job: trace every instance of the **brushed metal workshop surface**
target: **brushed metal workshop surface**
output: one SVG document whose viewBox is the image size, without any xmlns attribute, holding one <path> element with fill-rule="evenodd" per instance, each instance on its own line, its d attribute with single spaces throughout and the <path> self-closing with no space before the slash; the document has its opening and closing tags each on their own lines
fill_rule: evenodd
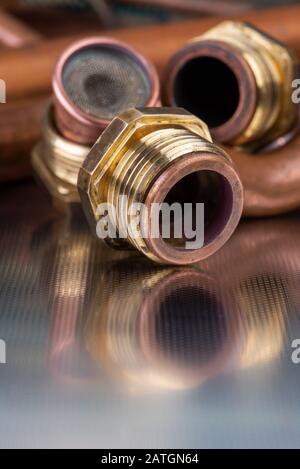
<svg viewBox="0 0 300 469">
<path fill-rule="evenodd" d="M 300 387 L 300 365 L 293 364 L 291 342 L 300 337 L 300 213 L 264 220 L 244 221 L 234 236 L 220 252 L 193 268 L 167 268 L 156 266 L 134 252 L 117 252 L 101 245 L 91 235 L 83 219 L 77 214 L 66 218 L 54 211 L 41 190 L 29 181 L 16 186 L 5 186 L 0 189 L 0 338 L 6 342 L 6 364 L 0 364 L 0 447 L 145 447 L 300 447 L 299 391 Z"/>
</svg>

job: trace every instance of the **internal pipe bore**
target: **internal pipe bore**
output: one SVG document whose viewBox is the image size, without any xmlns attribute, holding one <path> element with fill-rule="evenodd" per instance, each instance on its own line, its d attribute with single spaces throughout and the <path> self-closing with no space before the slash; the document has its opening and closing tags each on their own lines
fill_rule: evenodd
<svg viewBox="0 0 300 469">
<path fill-rule="evenodd" d="M 167 195 L 164 202 L 171 206 L 175 203 L 179 204 L 183 214 L 190 210 L 193 223 L 192 230 L 196 232 L 199 228 L 199 212 L 200 208 L 199 204 L 203 204 L 204 208 L 204 246 L 206 246 L 214 240 L 223 230 L 227 224 L 232 211 L 233 201 L 233 197 L 232 190 L 229 183 L 225 177 L 216 172 L 208 170 L 204 170 L 189 174 L 177 182 Z M 187 237 L 175 237 L 174 226 L 173 226 L 171 239 L 164 239 L 164 241 L 179 249 L 183 249 L 187 241 Z M 172 213 L 173 217 L 172 221 L 174 225 L 174 213 Z M 184 226 L 182 226 L 182 233 L 184 233 Z M 184 225 L 184 217 L 181 224 Z"/>
<path fill-rule="evenodd" d="M 174 98 L 177 104 L 204 120 L 210 128 L 216 128 L 226 123 L 234 114 L 238 107 L 240 96 L 238 80 L 232 70 L 224 62 L 212 57 L 199 57 L 189 61 L 179 70 L 174 83 Z"/>
<path fill-rule="evenodd" d="M 222 142 L 230 142 L 241 135 L 252 120 L 256 108 L 257 98 L 257 89 L 253 73 L 242 55 L 227 44 L 217 41 L 204 41 L 190 43 L 173 56 L 167 67 L 165 77 L 164 98 L 165 104 L 183 107 L 207 123 L 214 138 Z"/>
</svg>

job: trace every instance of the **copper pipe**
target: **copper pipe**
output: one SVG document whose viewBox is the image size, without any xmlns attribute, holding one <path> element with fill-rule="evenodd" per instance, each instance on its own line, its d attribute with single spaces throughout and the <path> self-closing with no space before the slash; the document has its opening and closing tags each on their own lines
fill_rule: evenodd
<svg viewBox="0 0 300 469">
<path fill-rule="evenodd" d="M 244 214 L 248 216 L 260 216 L 280 213 L 300 206 L 300 169 L 299 137 L 294 141 L 284 148 L 268 154 L 255 156 L 235 151 L 231 153 L 239 168 L 242 180 L 245 186 L 245 205 Z M 8 51 L 1 51 L 1 75 L 9 83 L 8 92 L 10 99 L 19 98 L 25 95 L 43 94 L 50 91 L 52 66 L 61 50 L 74 41 L 74 37 L 40 42 L 27 49 Z M 161 69 L 165 66 L 166 61 L 172 53 L 192 37 L 205 31 L 219 21 L 215 19 L 207 19 L 163 26 L 151 26 L 129 30 L 117 31 L 114 36 L 136 46 Z M 300 58 L 299 47 L 300 38 L 299 23 L 300 6 L 280 8 L 260 12 L 259 17 L 256 12 L 245 15 L 240 19 L 251 21 L 255 25 L 279 39 L 286 41 L 292 46 L 298 45 L 298 54 Z M 1 180 L 14 177 L 14 167 L 16 177 L 24 175 L 24 165 L 29 173 L 29 157 L 30 135 L 34 135 L 31 144 L 39 131 L 36 119 L 24 118 L 25 113 L 23 103 L 20 107 L 22 124 L 26 145 L 19 141 L 19 136 L 7 130 L 6 145 L 7 157 L 15 155 L 14 146 L 18 148 L 17 154 L 20 158 L 20 164 L 16 160 L 14 164 L 7 166 L 2 165 L 0 176 Z M 24 63 L 30 63 L 30 75 L 24 75 Z M 6 110 L 8 105 L 4 105 L 2 121 L 7 122 Z M 14 115 L 12 112 L 11 129 L 15 129 L 14 120 Z M 26 133 L 25 127 L 29 137 L 25 137 Z M 143 43 L 139 40 L 143 36 Z M 21 75 L 23 80 L 18 80 Z"/>
<path fill-rule="evenodd" d="M 10 51 L 2 51 L 0 55 L 1 63 L 1 78 L 6 81 L 10 100 L 19 99 L 25 96 L 47 93 L 51 91 L 51 81 L 53 66 L 59 56 L 64 49 L 77 40 L 82 39 L 83 35 L 42 41 L 29 48 Z M 153 62 L 160 71 L 164 68 L 169 57 L 173 54 L 189 40 L 219 23 L 220 19 L 210 18 L 163 25 L 146 26 L 109 32 L 108 34 L 116 39 L 124 41 L 135 48 Z M 248 21 L 272 35 L 277 39 L 286 42 L 292 47 L 298 47 L 299 54 L 300 31 L 299 26 L 300 6 L 261 10 L 259 14 L 253 12 L 239 16 L 239 20 Z M 30 64 L 30 68 L 24 74 L 24 64 Z M 99 31 L 91 30 L 90 35 L 97 35 Z M 22 80 L 18 79 L 22 75 Z"/>
<path fill-rule="evenodd" d="M 40 39 L 40 35 L 21 22 L 16 19 L 2 9 L 0 9 L 0 42 L 7 46 L 14 48 L 19 47 L 33 43 Z"/>
<path fill-rule="evenodd" d="M 240 176 L 244 186 L 244 191 L 245 198 L 243 216 L 269 216 L 284 213 L 295 209 L 300 206 L 300 132 L 297 137 L 285 147 L 272 152 L 254 155 L 231 148 L 227 148 L 232 158 L 238 167 Z"/>
</svg>

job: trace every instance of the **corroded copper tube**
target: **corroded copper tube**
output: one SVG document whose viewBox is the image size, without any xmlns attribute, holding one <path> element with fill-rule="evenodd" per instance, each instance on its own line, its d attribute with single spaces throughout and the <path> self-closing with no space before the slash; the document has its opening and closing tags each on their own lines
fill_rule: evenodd
<svg viewBox="0 0 300 469">
<path fill-rule="evenodd" d="M 154 106 L 159 103 L 160 95 L 160 89 L 158 76 L 152 64 L 132 48 L 123 42 L 108 37 L 93 37 L 77 42 L 68 48 L 60 57 L 55 67 L 53 78 L 53 84 L 56 124 L 61 133 L 67 138 L 78 143 L 87 144 L 92 144 L 114 116 L 130 107 L 141 106 Z"/>
</svg>

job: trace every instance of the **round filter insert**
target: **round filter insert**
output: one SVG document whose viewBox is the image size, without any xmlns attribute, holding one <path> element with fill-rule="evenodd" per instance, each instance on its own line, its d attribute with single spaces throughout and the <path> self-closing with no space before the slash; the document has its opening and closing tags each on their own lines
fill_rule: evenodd
<svg viewBox="0 0 300 469">
<path fill-rule="evenodd" d="M 159 101 L 159 79 L 153 66 L 142 56 L 125 44 L 113 39 L 103 38 L 91 38 L 75 44 L 62 55 L 55 68 L 53 83 L 57 126 L 64 136 L 77 142 L 88 144 L 94 143 L 102 131 L 108 124 L 112 118 L 126 110 L 135 107 L 156 106 Z"/>
</svg>

